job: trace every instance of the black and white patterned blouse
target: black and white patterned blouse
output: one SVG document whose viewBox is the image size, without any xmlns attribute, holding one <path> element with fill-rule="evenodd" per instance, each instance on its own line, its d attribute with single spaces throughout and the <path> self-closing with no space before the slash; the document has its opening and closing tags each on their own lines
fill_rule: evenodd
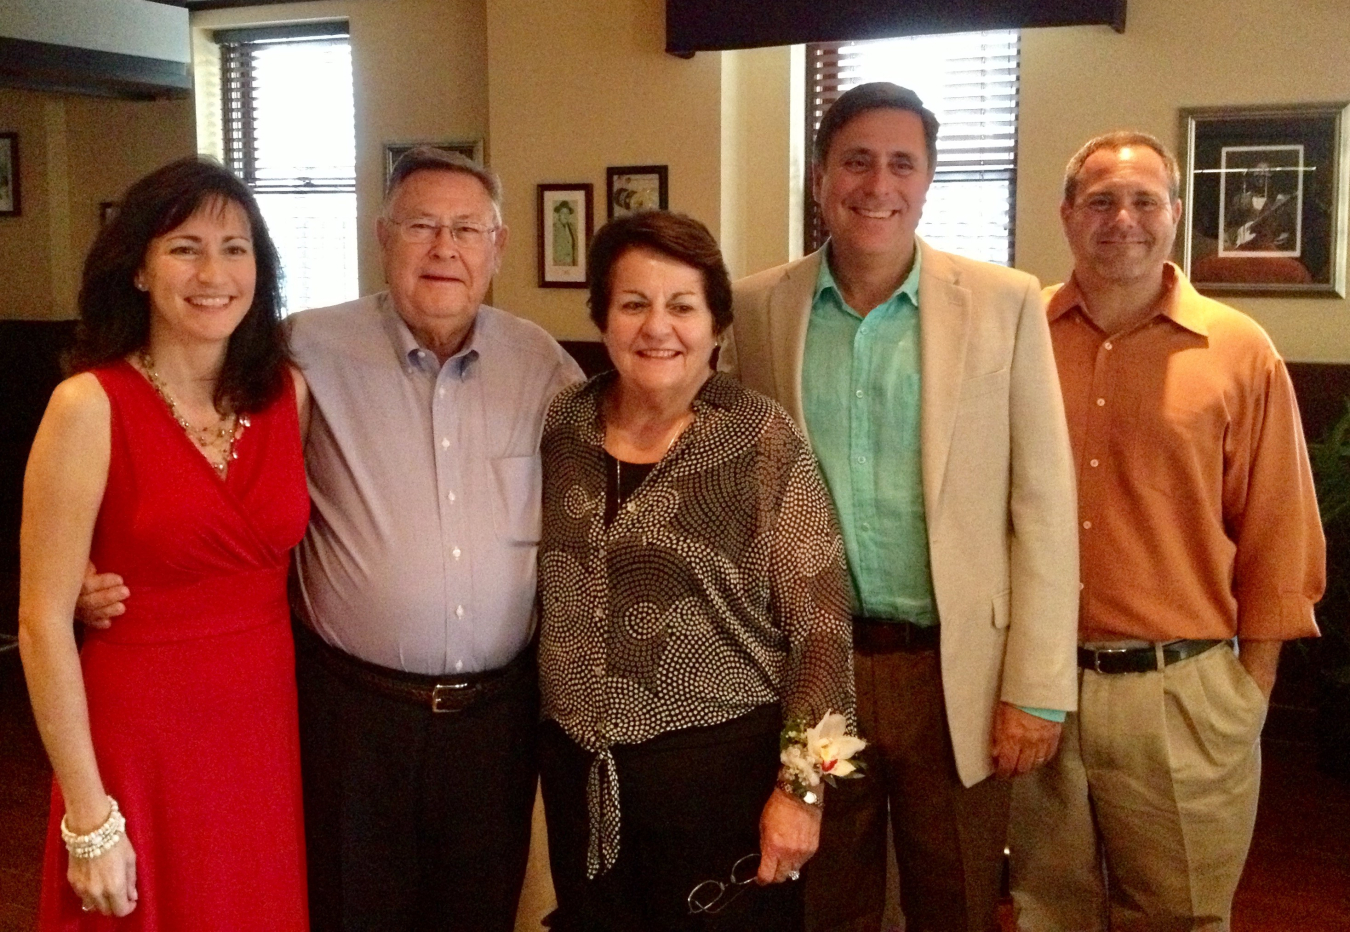
<svg viewBox="0 0 1350 932">
<path fill-rule="evenodd" d="M 587 785 L 590 828 L 589 875 L 606 872 L 618 856 L 618 780 L 609 746 L 642 742 L 670 731 L 724 723 L 766 704 L 780 702 L 785 720 L 796 716 L 813 725 L 829 710 L 842 712 L 854 724 L 850 613 L 852 599 L 843 546 L 829 496 L 807 443 L 780 405 L 718 373 L 710 377 L 693 402 L 695 421 L 606 524 L 607 481 L 602 402 L 616 375 L 607 373 L 561 392 L 550 406 L 543 433 L 543 531 L 539 554 L 542 609 L 539 658 L 544 716 L 557 722 L 578 745 L 597 754 Z"/>
</svg>

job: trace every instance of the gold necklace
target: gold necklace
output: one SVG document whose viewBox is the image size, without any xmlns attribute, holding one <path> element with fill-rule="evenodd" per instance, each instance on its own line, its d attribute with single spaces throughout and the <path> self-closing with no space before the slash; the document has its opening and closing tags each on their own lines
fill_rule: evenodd
<svg viewBox="0 0 1350 932">
<path fill-rule="evenodd" d="M 650 465 L 654 466 L 669 453 L 675 442 L 692 423 L 694 419 L 693 412 L 689 412 L 676 422 L 674 431 L 661 456 L 656 462 Z M 618 457 L 611 455 L 615 465 L 616 496 L 621 486 L 621 470 L 622 462 Z"/>
<path fill-rule="evenodd" d="M 238 416 L 233 411 L 221 417 L 217 424 L 199 428 L 191 424 L 181 413 L 165 382 L 158 373 L 147 349 L 141 349 L 136 357 L 148 381 L 168 408 L 172 418 L 176 421 L 222 479 L 226 476 L 229 463 L 237 457 L 236 445 L 244 430 L 250 423 L 247 416 Z M 220 460 L 216 461 L 211 455 L 220 446 Z"/>
</svg>

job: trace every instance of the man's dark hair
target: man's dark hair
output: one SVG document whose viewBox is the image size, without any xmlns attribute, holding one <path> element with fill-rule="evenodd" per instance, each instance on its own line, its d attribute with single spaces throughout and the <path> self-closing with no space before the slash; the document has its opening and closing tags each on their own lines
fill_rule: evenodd
<svg viewBox="0 0 1350 932">
<path fill-rule="evenodd" d="M 817 167 L 825 164 L 834 138 L 847 123 L 864 112 L 877 109 L 892 109 L 908 111 L 916 114 L 922 122 L 925 138 L 929 173 L 935 169 L 937 161 L 937 139 L 940 122 L 912 90 L 887 82 L 873 82 L 854 87 L 840 96 L 824 115 L 814 140 L 813 158 Z"/>
<path fill-rule="evenodd" d="M 459 153 L 425 145 L 412 148 L 399 157 L 392 169 L 386 183 L 384 205 L 387 210 L 398 188 L 413 173 L 421 171 L 440 171 L 462 174 L 475 178 L 484 187 L 496 209 L 499 223 L 502 207 L 502 185 L 496 173 Z"/>
<path fill-rule="evenodd" d="M 239 205 L 248 217 L 256 270 L 254 301 L 228 341 L 225 360 L 216 386 L 215 401 L 218 410 L 257 411 L 271 401 L 286 384 L 285 367 L 290 357 L 281 323 L 280 259 L 251 190 L 230 171 L 212 159 L 191 156 L 166 165 L 133 184 L 124 194 L 116 214 L 97 236 L 84 265 L 78 302 L 80 321 L 70 359 L 72 369 L 80 371 L 114 362 L 146 346 L 149 338 L 150 296 L 135 287 L 136 275 L 143 266 L 151 241 L 177 228 L 199 211 L 221 212 L 229 202 Z"/>
<path fill-rule="evenodd" d="M 629 249 L 646 248 L 698 270 L 702 275 L 705 299 L 712 313 L 715 333 L 720 335 L 733 321 L 730 277 L 716 240 L 704 224 L 686 215 L 658 210 L 644 210 L 610 221 L 597 232 L 589 249 L 588 268 L 591 283 L 588 303 L 591 319 L 603 333 L 607 328 L 607 318 L 612 293 L 610 280 L 614 265 Z"/>
</svg>

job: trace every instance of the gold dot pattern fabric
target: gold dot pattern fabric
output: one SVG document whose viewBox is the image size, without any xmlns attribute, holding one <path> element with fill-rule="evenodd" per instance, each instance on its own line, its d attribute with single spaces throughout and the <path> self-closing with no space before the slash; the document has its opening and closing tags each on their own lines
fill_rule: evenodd
<svg viewBox="0 0 1350 932">
<path fill-rule="evenodd" d="M 543 434 L 543 532 L 539 551 L 542 612 L 539 656 L 544 716 L 556 721 L 578 745 L 596 754 L 588 785 L 591 830 L 590 875 L 602 873 L 618 858 L 618 779 L 608 749 L 615 744 L 640 743 L 666 732 L 727 722 L 766 704 L 780 703 L 785 718 L 799 716 L 812 725 L 831 709 L 855 723 L 851 645 L 851 595 L 842 542 L 830 499 L 808 444 L 780 406 L 719 373 L 709 378 L 694 401 L 695 420 L 606 526 L 602 401 L 616 375 L 608 373 L 562 392 L 550 407 Z"/>
</svg>

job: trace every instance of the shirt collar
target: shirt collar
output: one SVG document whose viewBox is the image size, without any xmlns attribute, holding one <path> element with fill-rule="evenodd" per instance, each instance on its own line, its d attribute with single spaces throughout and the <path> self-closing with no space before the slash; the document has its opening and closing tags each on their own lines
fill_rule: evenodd
<svg viewBox="0 0 1350 932">
<path fill-rule="evenodd" d="M 819 301 L 822 295 L 830 292 L 840 306 L 847 309 L 848 306 L 830 268 L 829 257 L 832 247 L 828 243 L 821 260 L 813 297 L 813 304 Z M 913 307 L 918 308 L 919 286 L 922 261 L 922 251 L 916 239 L 913 264 L 906 278 L 887 300 L 884 304 L 890 304 L 902 295 L 907 298 Z"/>
<path fill-rule="evenodd" d="M 1180 326 L 1201 336 L 1208 336 L 1207 323 L 1198 302 L 1185 300 L 1186 292 L 1190 290 L 1184 275 L 1174 263 L 1166 262 L 1163 269 L 1163 290 L 1150 317 L 1165 316 Z M 1072 277 L 1055 292 L 1047 306 L 1048 319 L 1053 322 L 1070 310 L 1077 309 L 1082 313 L 1084 306 L 1083 295 L 1076 278 Z"/>
<path fill-rule="evenodd" d="M 441 368 L 434 353 L 419 344 L 407 324 L 398 313 L 388 292 L 380 294 L 380 305 L 385 314 L 394 343 L 404 364 L 405 371 L 409 373 L 420 371 L 435 373 Z M 471 364 L 479 358 L 482 343 L 483 315 L 478 313 L 464 345 L 445 363 L 461 377 L 465 375 Z"/>
</svg>

